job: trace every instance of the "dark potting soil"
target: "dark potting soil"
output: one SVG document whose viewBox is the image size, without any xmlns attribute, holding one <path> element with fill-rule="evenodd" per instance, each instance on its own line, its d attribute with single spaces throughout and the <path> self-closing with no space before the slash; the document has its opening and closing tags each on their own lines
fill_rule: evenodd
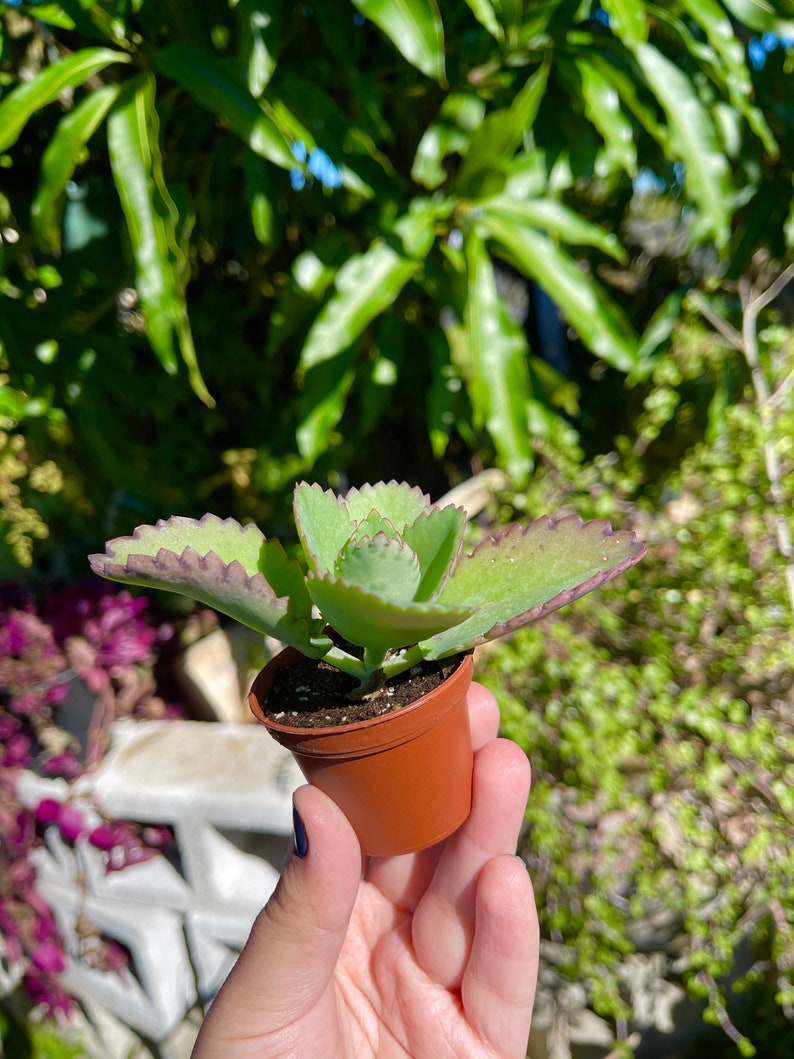
<svg viewBox="0 0 794 1059">
<path fill-rule="evenodd" d="M 349 724 L 374 718 L 410 704 L 434 689 L 453 672 L 459 661 L 457 657 L 437 662 L 426 662 L 389 680 L 385 687 L 360 702 L 348 697 L 358 686 L 355 679 L 322 660 L 304 659 L 277 674 L 267 700 L 262 706 L 267 716 L 280 724 L 304 728 L 318 728 Z"/>
</svg>

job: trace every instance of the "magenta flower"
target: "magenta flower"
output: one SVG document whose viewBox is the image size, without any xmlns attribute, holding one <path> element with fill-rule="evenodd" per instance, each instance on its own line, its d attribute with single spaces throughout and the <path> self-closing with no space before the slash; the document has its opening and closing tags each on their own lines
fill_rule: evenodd
<svg viewBox="0 0 794 1059">
<path fill-rule="evenodd" d="M 58 820 L 61 810 L 61 803 L 51 798 L 44 798 L 39 803 L 35 811 L 35 816 L 38 823 L 45 825 L 56 822 Z"/>
<path fill-rule="evenodd" d="M 66 963 L 62 952 L 55 942 L 51 940 L 45 940 L 36 945 L 31 952 L 31 961 L 36 968 L 46 973 L 60 973 L 65 969 Z"/>
<path fill-rule="evenodd" d="M 81 811 L 74 805 L 66 804 L 61 807 L 58 822 L 61 833 L 66 841 L 73 844 L 85 830 L 84 820 Z"/>
</svg>

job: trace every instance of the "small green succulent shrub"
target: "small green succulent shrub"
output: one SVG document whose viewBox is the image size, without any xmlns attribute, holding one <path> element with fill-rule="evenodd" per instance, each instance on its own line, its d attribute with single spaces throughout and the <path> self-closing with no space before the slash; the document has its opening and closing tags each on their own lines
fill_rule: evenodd
<svg viewBox="0 0 794 1059">
<path fill-rule="evenodd" d="M 557 520 L 543 517 L 526 526 L 512 525 L 496 537 L 488 537 L 467 554 L 464 550 L 466 513 L 455 505 L 433 506 L 421 491 L 404 483 L 382 482 L 339 495 L 302 482 L 294 490 L 294 515 L 305 563 L 289 556 L 279 541 L 266 539 L 258 527 L 207 514 L 200 521 L 176 516 L 108 543 L 106 553 L 89 557 L 94 572 L 114 580 L 183 593 L 293 647 L 309 657 L 322 658 L 358 679 L 365 693 L 420 662 L 451 656 L 527 624 L 584 594 L 636 563 L 646 550 L 632 532 L 614 532 L 604 520 L 584 524 L 576 515 Z"/>
</svg>

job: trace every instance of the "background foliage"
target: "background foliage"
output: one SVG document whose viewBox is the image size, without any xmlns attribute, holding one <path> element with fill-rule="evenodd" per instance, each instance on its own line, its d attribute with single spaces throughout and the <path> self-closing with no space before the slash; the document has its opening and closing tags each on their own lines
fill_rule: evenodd
<svg viewBox="0 0 794 1059">
<path fill-rule="evenodd" d="M 441 12 L 431 0 L 381 4 L 328 0 L 308 5 L 212 0 L 189 12 L 167 0 L 70 0 L 62 4 L 2 5 L 0 136 L 3 165 L 0 337 L 4 370 L 0 406 L 8 430 L 4 516 L 17 526 L 10 560 L 26 562 L 45 522 L 61 543 L 78 528 L 98 539 L 178 507 L 190 514 L 209 505 L 274 519 L 295 476 L 420 477 L 436 494 L 472 464 L 497 460 L 520 483 L 534 465 L 532 438 L 553 436 L 563 420 L 574 423 L 588 447 L 608 448 L 616 421 L 632 413 L 623 387 L 647 384 L 652 355 L 666 339 L 688 286 L 748 270 L 759 246 L 780 258 L 792 237 L 789 54 L 781 40 L 794 24 L 767 4 L 694 0 L 662 6 L 640 2 L 468 3 Z M 61 471 L 56 505 L 31 474 L 49 460 Z M 17 478 L 8 451 L 23 436 L 28 474 Z"/>
<path fill-rule="evenodd" d="M 290 487 L 303 475 L 338 486 L 393 476 L 419 482 L 435 496 L 482 466 L 501 465 L 512 483 L 502 511 L 535 514 L 561 506 L 635 525 L 652 541 L 651 559 L 624 582 L 496 652 L 488 668 L 503 697 L 506 729 L 529 749 L 537 770 L 530 844 L 549 937 L 564 946 L 567 973 L 588 982 L 591 1002 L 622 1027 L 628 1000 L 612 972 L 631 939 L 631 923 L 659 893 L 686 940 L 678 975 L 705 996 L 732 1049 L 749 1047 L 726 1010 L 721 978 L 739 938 L 752 935 L 763 950 L 754 971 L 791 1012 L 791 805 L 775 786 L 791 774 L 792 453 L 791 246 L 794 239 L 793 6 L 788 0 L 604 0 L 476 0 L 441 6 L 430 0 L 319 0 L 295 6 L 272 0 L 81 0 L 29 3 L 0 3 L 0 579 L 70 582 L 103 540 L 174 512 L 255 517 L 269 534 L 284 535 Z M 589 804 L 609 819 L 630 810 L 635 843 L 620 851 L 615 836 L 582 815 Z"/>
</svg>

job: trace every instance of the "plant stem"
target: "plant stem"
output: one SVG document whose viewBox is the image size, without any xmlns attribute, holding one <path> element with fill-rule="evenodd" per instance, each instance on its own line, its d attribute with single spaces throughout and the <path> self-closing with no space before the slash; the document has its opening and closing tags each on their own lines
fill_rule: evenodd
<svg viewBox="0 0 794 1059">
<path fill-rule="evenodd" d="M 363 684 L 371 672 L 362 660 L 334 645 L 323 655 L 323 659 L 340 670 L 356 678 Z"/>
</svg>

